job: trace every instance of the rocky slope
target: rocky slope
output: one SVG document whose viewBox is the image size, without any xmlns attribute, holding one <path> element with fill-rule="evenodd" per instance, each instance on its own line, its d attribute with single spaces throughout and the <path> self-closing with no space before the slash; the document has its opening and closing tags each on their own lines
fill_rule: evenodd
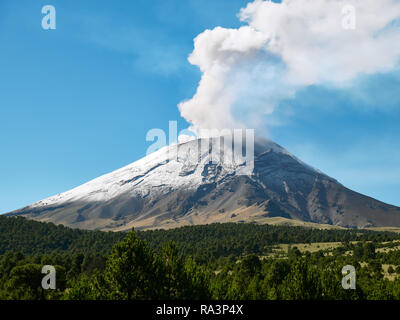
<svg viewBox="0 0 400 320">
<path fill-rule="evenodd" d="M 195 140 L 163 148 L 127 166 L 93 180 L 67 192 L 54 196 L 13 212 L 8 215 L 22 215 L 28 218 L 85 229 L 124 230 L 134 227 L 139 229 L 160 228 L 169 228 L 189 224 L 203 224 L 217 222 L 253 221 L 262 223 L 273 217 L 282 217 L 287 219 L 349 227 L 363 227 L 400 226 L 400 208 L 386 204 L 348 189 L 332 178 L 305 164 L 278 145 L 269 140 L 257 139 L 255 145 L 254 170 L 252 175 L 237 175 L 243 165 L 233 152 L 233 161 L 223 161 L 224 157 L 215 163 L 210 163 L 211 153 L 221 151 L 219 138 Z"/>
</svg>

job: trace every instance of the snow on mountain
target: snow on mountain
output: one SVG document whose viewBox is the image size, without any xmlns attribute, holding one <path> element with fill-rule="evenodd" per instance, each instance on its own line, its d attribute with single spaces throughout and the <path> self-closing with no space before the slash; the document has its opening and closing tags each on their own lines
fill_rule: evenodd
<svg viewBox="0 0 400 320">
<path fill-rule="evenodd" d="M 274 217 L 283 217 L 287 219 L 344 226 L 359 227 L 395 225 L 400 227 L 400 209 L 380 202 L 347 189 L 332 178 L 305 164 L 280 146 L 269 140 L 257 138 L 254 147 L 254 169 L 251 175 L 241 175 L 241 171 L 246 164 L 242 154 L 245 150 L 245 143 L 241 149 L 224 148 L 220 138 L 194 140 L 163 148 L 135 162 L 115 171 L 90 181 L 71 190 L 43 200 L 9 214 L 22 215 L 35 220 L 52 222 L 80 228 L 110 230 L 124 230 L 133 227 L 145 229 L 152 228 L 168 228 L 188 224 L 199 224 L 215 222 L 227 222 L 250 221 L 261 222 Z"/>
<path fill-rule="evenodd" d="M 36 208 L 44 206 L 56 205 L 76 201 L 107 201 L 120 195 L 128 193 L 132 196 L 139 196 L 144 197 L 151 192 L 161 194 L 165 191 L 171 188 L 177 189 L 182 188 L 189 190 L 194 190 L 204 182 L 204 177 L 203 172 L 205 165 L 211 161 L 212 153 L 209 151 L 217 146 L 217 139 L 211 139 L 193 140 L 178 145 L 166 146 L 151 154 L 122 168 L 99 177 L 73 189 L 40 201 L 29 206 L 31 208 Z M 278 145 L 267 139 L 258 142 L 258 147 L 262 146 L 265 152 L 272 150 L 277 153 L 281 153 L 287 155 L 300 162 L 294 156 Z M 219 162 L 224 171 L 215 179 L 222 179 L 224 175 L 235 174 L 236 168 L 242 164 L 242 162 L 237 163 L 229 162 L 230 163 Z M 200 156 L 199 153 L 199 145 L 203 140 L 203 148 L 211 143 L 210 149 L 206 148 Z"/>
</svg>

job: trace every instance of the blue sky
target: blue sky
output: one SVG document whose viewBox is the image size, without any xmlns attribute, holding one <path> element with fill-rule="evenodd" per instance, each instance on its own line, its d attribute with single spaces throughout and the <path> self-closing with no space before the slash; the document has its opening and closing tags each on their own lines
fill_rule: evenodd
<svg viewBox="0 0 400 320">
<path fill-rule="evenodd" d="M 169 120 L 177 120 L 179 129 L 187 128 L 188 123 L 180 117 L 177 105 L 182 100 L 192 98 L 202 73 L 186 59 L 193 49 L 193 39 L 204 30 L 216 27 L 236 28 L 241 25 L 236 13 L 247 3 L 243 0 L 131 1 L 36 1 L 26 0 L 15 1 L 1 0 L 0 5 L 0 65 L 0 212 L 7 212 L 72 188 L 98 176 L 119 168 L 143 157 L 150 143 L 145 140 L 146 133 L 153 128 L 161 128 L 167 131 Z M 359 77 L 350 89 L 336 89 L 320 86 L 311 86 L 298 91 L 295 97 L 282 101 L 274 116 L 275 124 L 268 129 L 270 137 L 306 162 L 335 178 L 345 186 L 383 201 L 400 206 L 400 73 L 397 69 L 385 74 Z M 45 31 L 41 27 L 41 7 L 50 3 L 57 9 L 57 29 Z"/>
</svg>

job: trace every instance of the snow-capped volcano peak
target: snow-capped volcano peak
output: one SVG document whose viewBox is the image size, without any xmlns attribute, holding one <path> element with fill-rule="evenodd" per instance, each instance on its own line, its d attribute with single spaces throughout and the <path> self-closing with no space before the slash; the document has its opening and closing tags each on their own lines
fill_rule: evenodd
<svg viewBox="0 0 400 320">
<path fill-rule="evenodd" d="M 134 196 L 145 196 L 151 192 L 172 188 L 183 188 L 190 190 L 197 188 L 208 179 L 221 179 L 226 175 L 236 174 L 245 161 L 243 154 L 245 150 L 226 149 L 224 153 L 218 153 L 225 147 L 223 138 L 202 138 L 164 147 L 126 166 L 92 180 L 71 190 L 43 200 L 31 205 L 31 207 L 44 206 L 76 201 L 107 201 L 122 194 L 128 193 Z M 294 157 L 282 147 L 267 139 L 258 139 L 254 147 L 256 155 L 272 151 Z M 204 169 L 207 164 L 212 164 L 221 168 L 217 175 L 212 170 L 205 175 Z M 245 149 L 245 142 L 242 149 Z"/>
<path fill-rule="evenodd" d="M 11 213 L 43 221 L 50 221 L 80 228 L 112 230 L 123 230 L 133 227 L 142 228 L 171 227 L 188 224 L 235 221 L 256 221 L 276 216 L 312 222 L 354 226 L 381 225 L 383 220 L 391 219 L 400 225 L 399 209 L 358 194 L 345 188 L 336 181 L 317 170 L 305 164 L 276 143 L 266 139 L 256 138 L 252 147 L 245 143 L 232 144 L 228 137 L 193 140 L 164 147 L 120 169 L 99 177 L 71 190 L 43 200 Z M 382 211 L 386 215 L 379 215 Z"/>
</svg>

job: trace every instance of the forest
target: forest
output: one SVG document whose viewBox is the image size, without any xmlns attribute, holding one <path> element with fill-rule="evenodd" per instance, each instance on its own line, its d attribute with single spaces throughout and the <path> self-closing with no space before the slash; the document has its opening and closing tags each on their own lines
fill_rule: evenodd
<svg viewBox="0 0 400 320">
<path fill-rule="evenodd" d="M 331 229 L 325 230 L 297 227 L 233 223 L 183 227 L 169 230 L 109 232 L 78 230 L 52 224 L 32 221 L 19 217 L 0 217 L 0 299 L 57 300 L 88 300 L 103 299 L 120 300 L 179 299 L 314 300 L 349 299 L 353 300 L 376 299 L 400 299 L 400 235 L 396 233 L 364 230 Z M 44 290 L 40 284 L 44 275 L 41 271 L 44 265 L 53 265 L 56 271 L 56 289 Z M 354 266 L 356 271 L 356 288 L 347 290 L 342 288 L 342 268 L 346 265 Z"/>
</svg>

